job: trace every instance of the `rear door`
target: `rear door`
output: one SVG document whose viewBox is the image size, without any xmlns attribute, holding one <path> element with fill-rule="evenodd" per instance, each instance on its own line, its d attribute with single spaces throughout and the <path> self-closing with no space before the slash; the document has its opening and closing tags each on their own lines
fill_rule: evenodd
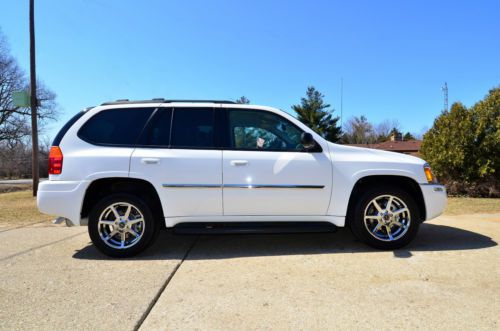
<svg viewBox="0 0 500 331">
<path fill-rule="evenodd" d="M 314 215 L 325 215 L 329 205 L 332 183 L 332 166 L 328 154 L 327 146 L 317 146 L 315 150 L 306 151 L 301 144 L 301 129 L 283 116 L 269 111 L 236 108 L 228 109 L 226 126 L 227 146 L 223 153 L 223 199 L 225 215 L 255 215 L 266 216 L 289 215 L 301 216 Z"/>
<path fill-rule="evenodd" d="M 163 208 L 165 217 L 200 216 L 213 216 L 222 215 L 222 152 L 219 146 L 215 117 L 216 113 L 214 107 L 191 106 L 189 107 L 165 107 L 158 109 L 142 135 L 138 145 L 132 155 L 130 173 L 131 177 L 143 178 L 152 183 L 159 193 Z"/>
</svg>

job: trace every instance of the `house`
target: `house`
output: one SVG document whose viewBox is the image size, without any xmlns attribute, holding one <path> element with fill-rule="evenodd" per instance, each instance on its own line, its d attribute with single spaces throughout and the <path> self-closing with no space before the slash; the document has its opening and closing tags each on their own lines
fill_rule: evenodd
<svg viewBox="0 0 500 331">
<path fill-rule="evenodd" d="M 348 144 L 351 146 L 370 148 L 383 150 L 402 153 L 419 157 L 419 153 L 422 142 L 421 140 L 403 140 L 401 133 L 393 133 L 390 138 L 390 140 L 384 142 L 371 144 Z"/>
</svg>

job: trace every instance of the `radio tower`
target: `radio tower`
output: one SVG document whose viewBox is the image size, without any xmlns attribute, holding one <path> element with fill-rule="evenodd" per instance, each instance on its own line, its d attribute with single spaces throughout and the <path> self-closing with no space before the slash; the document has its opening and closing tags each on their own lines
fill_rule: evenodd
<svg viewBox="0 0 500 331">
<path fill-rule="evenodd" d="M 440 89 L 443 91 L 444 97 L 444 111 L 448 111 L 448 89 L 447 82 L 445 82 L 443 87 Z"/>
</svg>

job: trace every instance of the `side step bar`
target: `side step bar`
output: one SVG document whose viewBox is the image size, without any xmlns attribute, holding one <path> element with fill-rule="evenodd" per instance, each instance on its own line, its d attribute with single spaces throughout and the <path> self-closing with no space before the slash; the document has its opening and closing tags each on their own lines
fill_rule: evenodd
<svg viewBox="0 0 500 331">
<path fill-rule="evenodd" d="M 268 233 L 280 234 L 297 233 L 312 233 L 335 232 L 338 228 L 334 225 L 327 222 L 259 222 L 221 223 L 216 222 L 212 223 L 181 223 L 174 226 L 173 231 L 178 234 L 263 234 Z"/>
</svg>

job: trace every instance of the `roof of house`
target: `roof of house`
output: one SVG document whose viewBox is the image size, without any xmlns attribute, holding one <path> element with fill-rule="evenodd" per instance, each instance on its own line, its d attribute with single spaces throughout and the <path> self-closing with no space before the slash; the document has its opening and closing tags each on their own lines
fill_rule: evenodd
<svg viewBox="0 0 500 331">
<path fill-rule="evenodd" d="M 371 144 L 350 144 L 350 146 L 364 147 L 368 148 L 379 149 L 388 151 L 403 152 L 419 152 L 422 142 L 421 140 L 408 140 L 406 141 L 386 141 L 381 143 Z"/>
</svg>

